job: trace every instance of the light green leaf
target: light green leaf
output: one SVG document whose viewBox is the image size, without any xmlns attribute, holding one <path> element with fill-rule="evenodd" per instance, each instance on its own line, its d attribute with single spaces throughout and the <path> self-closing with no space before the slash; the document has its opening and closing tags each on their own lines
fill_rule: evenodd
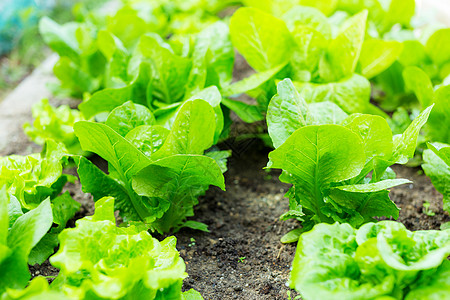
<svg viewBox="0 0 450 300">
<path fill-rule="evenodd" d="M 335 188 L 337 189 L 349 192 L 367 193 L 368 192 L 376 192 L 391 188 L 400 185 L 409 183 L 413 183 L 412 182 L 406 179 L 387 179 L 389 180 L 385 180 L 374 183 L 363 184 L 347 185 L 339 186 Z"/>
<path fill-rule="evenodd" d="M 215 185 L 223 189 L 225 188 L 223 176 L 221 170 L 214 159 L 205 156 L 195 155 L 173 155 L 156 161 L 142 170 L 133 177 L 133 188 L 139 195 L 148 197 L 152 199 L 162 199 L 170 204 L 168 211 L 151 225 L 160 232 L 168 232 L 171 228 L 180 226 L 186 217 L 193 215 L 193 206 L 198 203 L 197 197 L 203 193 L 211 185 Z"/>
<path fill-rule="evenodd" d="M 53 222 L 52 211 L 49 198 L 42 202 L 38 207 L 19 217 L 13 225 L 8 236 L 8 246 L 13 250 L 15 254 L 23 259 L 27 260 L 29 254 L 31 250 L 42 238 L 50 228 Z"/>
<path fill-rule="evenodd" d="M 59 225 L 57 229 L 59 231 L 65 228 L 68 221 L 73 218 L 75 214 L 80 208 L 81 204 L 73 199 L 68 191 L 52 200 L 53 222 Z"/>
<path fill-rule="evenodd" d="M 150 99 L 149 90 L 151 79 L 151 70 L 149 64 L 143 62 L 140 66 L 138 76 L 127 86 L 120 88 L 109 88 L 101 90 L 95 93 L 86 101 L 79 105 L 80 110 L 86 118 L 90 118 L 102 112 L 110 112 L 115 108 L 130 100 L 138 104 L 146 105 L 148 100 Z"/>
<path fill-rule="evenodd" d="M 314 7 L 322 12 L 326 15 L 329 16 L 333 14 L 337 7 L 339 2 L 338 0 L 300 0 L 299 3 L 301 5 Z"/>
<path fill-rule="evenodd" d="M 292 35 L 296 45 L 292 54 L 290 64 L 294 72 L 293 77 L 294 80 L 301 80 L 305 71 L 307 71 L 311 74 L 316 70 L 320 60 L 327 48 L 328 42 L 321 33 L 307 26 L 299 25 L 294 28 Z"/>
<path fill-rule="evenodd" d="M 224 105 L 236 113 L 237 116 L 242 120 L 247 123 L 251 123 L 263 120 L 265 118 L 264 117 L 259 106 L 255 105 L 248 104 L 241 101 L 229 99 L 230 98 L 224 98 L 222 101 Z"/>
<path fill-rule="evenodd" d="M 130 143 L 147 156 L 150 157 L 157 151 L 161 148 L 169 134 L 169 130 L 161 126 L 157 125 L 150 126 L 148 125 L 141 125 L 131 130 L 125 137 Z"/>
<path fill-rule="evenodd" d="M 419 133 L 421 129 L 427 121 L 431 111 L 434 105 L 428 107 L 419 114 L 408 127 L 402 135 L 398 135 L 394 136 L 394 148 L 392 156 L 392 161 L 396 163 L 405 164 L 409 159 L 413 157 L 415 150 Z"/>
<path fill-rule="evenodd" d="M 202 300 L 204 299 L 199 292 L 195 291 L 194 289 L 190 289 L 190 290 L 183 292 L 182 296 L 182 300 Z"/>
<path fill-rule="evenodd" d="M 189 220 L 182 225 L 182 227 L 190 228 L 196 230 L 204 231 L 209 233 L 210 232 L 207 225 L 203 223 L 195 221 Z"/>
<path fill-rule="evenodd" d="M 439 87 L 435 92 L 434 102 L 435 104 L 427 122 L 426 131 L 428 137 L 433 141 L 445 143 L 450 144 L 450 85 Z"/>
<path fill-rule="evenodd" d="M 214 151 L 209 151 L 205 153 L 205 156 L 207 156 L 214 159 L 219 166 L 222 172 L 223 173 L 224 173 L 228 170 L 227 165 L 227 159 L 232 156 L 231 150 L 226 150 L 220 151 L 212 150 Z"/>
<path fill-rule="evenodd" d="M 50 196 L 58 195 L 64 185 L 67 181 L 67 177 L 62 174 L 63 165 L 67 164 L 67 152 L 63 145 L 57 143 L 48 139 L 40 154 L 36 153 L 25 156 L 13 155 L 0 157 L 0 186 L 6 186 L 8 192 L 15 196 L 23 208 L 30 210 L 35 208 L 45 199 Z"/>
<path fill-rule="evenodd" d="M 450 145 L 443 144 L 439 143 L 427 143 L 428 148 L 431 150 L 448 165 L 450 166 Z"/>
<path fill-rule="evenodd" d="M 230 22 L 230 32 L 232 43 L 245 58 L 251 67 L 258 71 L 262 71 L 271 69 L 279 65 L 282 65 L 289 61 L 293 46 L 293 42 L 288 29 L 283 21 L 260 10 L 252 8 L 241 8 L 232 15 Z"/>
<path fill-rule="evenodd" d="M 450 60 L 450 31 L 449 27 L 444 29 L 440 29 L 435 32 L 428 40 L 425 47 L 428 54 L 435 64 L 440 65 L 444 64 Z"/>
<path fill-rule="evenodd" d="M 307 26 L 322 34 L 327 40 L 331 38 L 331 27 L 329 22 L 325 15 L 317 9 L 312 7 L 297 5 L 287 11 L 280 19 L 284 20 L 288 28 L 292 32 L 298 25 Z"/>
<path fill-rule="evenodd" d="M 300 236 L 303 232 L 302 228 L 297 228 L 290 231 L 284 235 L 283 236 L 280 241 L 285 244 L 288 243 L 292 243 L 297 242 Z"/>
<path fill-rule="evenodd" d="M 356 113 L 367 112 L 369 104 L 371 90 L 370 83 L 367 79 L 362 76 L 354 73 L 351 77 L 345 78 L 340 81 L 336 82 L 322 84 L 312 83 L 306 83 L 295 81 L 294 84 L 301 97 L 309 103 L 327 101 L 335 103 L 347 113 Z"/>
<path fill-rule="evenodd" d="M 49 284 L 47 280 L 44 276 L 38 276 L 31 280 L 27 288 L 21 289 L 8 289 L 2 296 L 1 300 L 15 300 L 19 299 L 24 300 L 70 300 L 67 296 L 61 292 L 50 289 Z"/>
<path fill-rule="evenodd" d="M 230 96 L 242 94 L 255 89 L 259 87 L 263 84 L 271 79 L 285 66 L 286 63 L 264 71 L 253 74 L 241 80 L 231 84 L 223 87 L 221 91 L 224 96 Z"/>
<path fill-rule="evenodd" d="M 421 69 L 417 67 L 411 66 L 404 69 L 403 74 L 403 80 L 404 78 L 406 88 L 413 91 L 422 106 L 423 107 L 427 107 L 432 104 L 434 98 L 434 94 L 433 85 L 428 75 Z"/>
<path fill-rule="evenodd" d="M 62 105 L 56 108 L 50 105 L 48 99 L 44 99 L 32 106 L 32 113 L 34 120 L 31 126 L 27 121 L 24 125 L 24 131 L 32 141 L 40 145 L 44 144 L 46 139 L 51 139 L 64 144 L 68 151 L 73 154 L 82 154 L 81 148 L 78 140 L 74 133 L 73 128 L 74 123 L 84 119 L 79 110 L 72 109 L 67 105 Z"/>
<path fill-rule="evenodd" d="M 311 115 L 311 119 L 313 120 L 313 125 L 317 125 L 334 124 L 338 125 L 342 123 L 348 116 L 338 105 L 332 102 L 326 101 L 321 102 L 309 103 L 308 108 Z"/>
<path fill-rule="evenodd" d="M 140 170 L 150 163 L 149 159 L 139 151 L 129 142 L 109 127 L 103 124 L 83 121 L 75 123 L 74 129 L 81 143 L 83 150 L 93 152 L 98 154 L 112 165 L 114 169 L 122 174 L 124 179 L 129 179 Z"/>
<path fill-rule="evenodd" d="M 103 124 L 82 121 L 75 124 L 74 130 L 80 141 L 83 150 L 96 153 L 106 160 L 113 167 L 119 178 L 115 178 L 120 181 L 129 197 L 131 203 L 126 204 L 133 208 L 137 213 L 141 220 L 145 220 L 152 215 L 140 198 L 131 190 L 131 177 L 139 171 L 149 165 L 151 161 L 128 141 L 109 127 Z M 106 184 L 111 187 L 111 182 Z"/>
<path fill-rule="evenodd" d="M 332 82 L 340 80 L 352 74 L 355 70 L 360 54 L 364 38 L 368 11 L 366 9 L 345 21 L 341 27 L 340 27 L 338 36 L 330 42 L 326 55 L 321 58 L 319 65 L 319 73 L 321 78 L 326 82 Z"/>
<path fill-rule="evenodd" d="M 439 192 L 443 194 L 444 210 L 450 211 L 450 165 L 448 164 L 442 159 L 441 154 L 442 149 L 447 149 L 447 154 L 448 154 L 450 147 L 445 147 L 447 148 L 443 148 L 437 153 L 431 148 L 424 151 L 423 156 L 424 164 L 421 165 L 426 174 L 431 180 L 434 186 Z M 444 158 L 448 158 L 448 156 L 444 156 Z"/>
<path fill-rule="evenodd" d="M 124 136 L 133 129 L 139 126 L 144 125 L 153 125 L 155 122 L 155 118 L 151 112 L 147 107 L 129 101 L 112 110 L 107 119 L 105 124 L 110 127 L 115 131 L 122 136 Z"/>
<path fill-rule="evenodd" d="M 79 176 L 82 187 L 82 191 L 86 193 L 91 193 L 95 202 L 105 196 L 110 196 L 116 199 L 115 204 L 121 215 L 125 221 L 132 220 L 140 220 L 140 217 L 133 205 L 132 197 L 134 192 L 126 188 L 125 184 L 120 183 L 104 173 L 86 158 L 81 157 L 78 163 L 78 167 L 77 171 Z M 140 198 L 136 201 L 142 201 Z"/>
<path fill-rule="evenodd" d="M 219 80 L 218 84 L 221 86 L 228 83 L 232 78 L 234 59 L 234 51 L 230 36 L 228 25 L 222 21 L 217 21 L 200 32 L 197 37 L 197 42 L 201 41 L 207 45 L 207 51 L 205 59 L 209 67 L 208 72 L 214 71 Z M 208 76 L 212 76 L 209 73 Z"/>
<path fill-rule="evenodd" d="M 152 83 L 152 92 L 153 96 L 163 102 L 168 103 L 176 102 L 182 99 L 186 91 L 186 86 L 192 66 L 192 62 L 187 58 L 176 55 L 169 50 L 160 45 L 154 36 L 148 35 L 141 36 L 141 39 L 138 48 L 144 57 L 152 59 L 152 68 L 154 72 L 154 77 Z"/>
<path fill-rule="evenodd" d="M 359 58 L 359 62 L 361 71 L 360 73 L 366 78 L 371 79 L 385 70 L 397 59 L 402 51 L 403 46 L 400 42 L 394 41 L 387 41 L 376 39 L 369 39 L 364 41 L 362 46 L 361 53 Z"/>
<path fill-rule="evenodd" d="M 188 101 L 183 104 L 178 113 L 171 130 L 164 144 L 158 151 L 154 153 L 152 159 L 155 160 L 175 154 L 202 154 L 208 148 L 212 146 L 215 132 L 215 114 L 213 108 L 206 101 L 198 99 L 199 100 Z"/>
<path fill-rule="evenodd" d="M 366 163 L 375 157 L 388 157 L 391 155 L 393 147 L 392 136 L 392 132 L 388 124 L 384 118 L 378 116 L 359 114 L 353 114 L 344 121 L 342 125 L 348 128 L 357 134 L 363 140 L 366 157 Z"/>
<path fill-rule="evenodd" d="M 329 187 L 330 183 L 337 182 L 349 179 L 359 174 L 363 168 L 365 159 L 363 144 L 360 138 L 350 130 L 338 125 L 313 125 L 301 128 L 294 132 L 284 143 L 269 154 L 269 162 L 268 167 L 283 169 L 287 175 L 281 179 L 295 184 L 296 192 L 302 195 L 302 206 L 314 212 L 321 220 L 324 219 L 319 208 L 324 205 L 323 200 L 323 191 Z"/>
<path fill-rule="evenodd" d="M 267 117 L 268 131 L 273 143 L 274 147 L 277 148 L 286 141 L 287 138 L 295 131 L 300 128 L 311 124 L 312 122 L 308 107 L 306 103 L 302 97 L 300 97 L 291 80 L 289 79 L 285 79 L 278 84 L 277 89 L 278 92 L 270 101 L 267 113 Z"/>
</svg>

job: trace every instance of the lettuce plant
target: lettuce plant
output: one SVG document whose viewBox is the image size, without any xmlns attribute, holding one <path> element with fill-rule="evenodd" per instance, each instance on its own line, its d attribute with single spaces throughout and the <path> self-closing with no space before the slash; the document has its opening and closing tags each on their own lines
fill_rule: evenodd
<svg viewBox="0 0 450 300">
<path fill-rule="evenodd" d="M 268 11 L 275 16 L 279 17 L 296 5 L 308 6 L 318 10 L 328 17 L 338 19 L 343 15 L 346 17 L 346 13 L 352 15 L 356 14 L 362 10 L 367 9 L 369 13 L 368 18 L 370 28 L 369 33 L 375 37 L 381 37 L 395 25 L 400 26 L 402 29 L 411 27 L 410 21 L 415 12 L 415 0 L 393 0 L 389 1 L 375 0 L 302 0 L 297 1 L 269 0 L 262 1 L 252 0 L 243 0 L 244 5 Z"/>
<path fill-rule="evenodd" d="M 385 71 L 374 78 L 375 86 L 383 92 L 384 97 L 376 97 L 376 100 L 381 102 L 382 107 L 387 110 L 393 110 L 400 106 L 404 106 L 408 108 L 414 108 L 415 102 L 411 103 L 410 94 L 410 89 L 416 94 L 421 102 L 420 96 L 415 92 L 422 87 L 424 92 L 431 89 L 435 85 L 447 85 L 448 79 L 446 79 L 450 74 L 449 68 L 450 60 L 448 46 L 450 39 L 450 29 L 445 28 L 439 29 L 430 34 L 429 31 L 423 31 L 427 34 L 418 37 L 411 33 L 405 37 L 401 37 L 403 48 L 396 62 Z M 418 68 L 423 72 L 420 74 L 416 69 Z"/>
<path fill-rule="evenodd" d="M 41 153 L 36 153 L 24 156 L 14 155 L 0 157 L 0 186 L 5 186 L 8 192 L 12 194 L 17 198 L 24 209 L 30 210 L 36 208 L 42 201 L 48 197 L 55 198 L 61 191 L 66 182 L 75 180 L 73 176 L 62 173 L 63 167 L 67 165 L 69 156 L 64 146 L 51 140 L 47 140 Z"/>
<path fill-rule="evenodd" d="M 318 224 L 311 231 L 301 235 L 299 241 L 293 264 L 289 285 L 301 293 L 303 299 L 408 299 L 445 299 L 450 289 L 450 262 L 446 259 L 450 252 L 450 230 L 438 231 L 433 230 L 412 232 L 408 230 L 400 223 L 392 221 L 382 221 L 378 223 L 367 223 L 357 230 L 346 224 Z"/>
<path fill-rule="evenodd" d="M 178 66 L 180 72 L 187 71 L 192 65 L 192 80 L 202 80 L 207 67 L 212 71 L 211 64 L 216 65 L 223 63 L 220 57 L 224 55 L 234 55 L 233 51 L 227 53 L 227 49 L 224 44 L 223 34 L 227 34 L 227 29 L 214 25 L 219 19 L 215 14 L 220 9 L 227 6 L 229 1 L 139 1 L 127 2 L 112 13 L 105 15 L 99 11 L 87 12 L 77 17 L 82 22 L 72 22 L 60 25 L 47 18 L 43 18 L 38 26 L 45 42 L 59 55 L 60 59 L 54 68 L 55 75 L 60 81 L 60 86 L 56 90 L 78 97 L 106 88 L 121 88 L 132 83 L 137 75 L 132 69 L 139 64 L 135 55 L 140 47 L 147 48 L 146 52 L 154 57 L 147 57 L 155 60 L 156 73 L 151 77 L 157 86 L 155 93 L 160 89 L 165 93 L 177 92 L 185 86 L 186 82 L 181 83 L 184 77 L 177 77 Z M 178 58 L 170 55 L 171 49 L 166 49 L 169 53 L 157 48 L 154 44 L 140 41 L 142 36 L 170 36 L 175 42 L 178 52 L 188 50 L 187 56 L 193 55 L 194 63 L 185 57 Z M 188 49 L 190 45 L 179 45 L 178 40 L 190 40 L 191 35 L 199 33 L 209 26 L 215 26 L 214 34 L 209 36 L 209 40 L 203 40 L 203 45 L 197 43 L 195 53 Z M 216 51 L 207 55 L 208 42 Z M 234 62 L 219 67 L 222 71 L 231 67 Z M 208 56 L 211 63 L 208 67 L 203 60 Z M 175 85 L 167 88 L 163 84 Z M 171 80 L 167 80 L 166 76 L 171 76 Z M 176 68 L 172 63 L 178 64 Z"/>
<path fill-rule="evenodd" d="M 66 105 L 62 105 L 57 108 L 53 107 L 48 103 L 48 99 L 43 99 L 42 101 L 34 105 L 32 109 L 32 113 L 34 118 L 33 124 L 25 123 L 24 126 L 24 131 L 35 144 L 43 145 L 47 139 L 51 139 L 64 145 L 70 154 L 82 155 L 82 151 L 78 140 L 74 133 L 73 128 L 74 123 L 85 119 L 79 111 Z"/>
<path fill-rule="evenodd" d="M 428 143 L 428 149 L 424 151 L 423 156 L 424 163 L 422 165 L 423 171 L 424 169 L 426 175 L 430 178 L 433 184 L 438 191 L 443 194 L 443 209 L 450 213 L 450 145 L 439 143 L 434 143 L 432 144 Z M 441 225 L 448 227 L 449 223 Z"/>
<path fill-rule="evenodd" d="M 114 215 L 114 198 L 106 197 L 97 201 L 94 215 L 78 220 L 75 228 L 64 230 L 60 235 L 61 246 L 57 253 L 50 258 L 50 262 L 56 267 L 60 269 L 60 273 L 52 284 L 52 289 L 59 290 L 63 292 L 72 299 L 183 299 L 181 288 L 183 279 L 187 277 L 185 265 L 176 248 L 176 237 L 169 237 L 160 242 L 151 236 L 142 226 L 116 227 L 116 221 Z M 199 300 L 203 298 L 197 292 L 189 291 L 190 296 L 197 294 Z"/>
<path fill-rule="evenodd" d="M 39 277 L 34 278 L 25 289 L 7 289 L 3 295 L 0 294 L 0 300 L 34 300 L 38 299 L 55 300 L 67 300 L 72 299 L 61 292 L 50 289 L 49 284 L 46 278 L 42 276 L 37 276 Z"/>
<path fill-rule="evenodd" d="M 219 87 L 231 81 L 234 58 L 234 53 L 229 36 L 228 27 L 225 23 L 219 21 L 211 25 L 195 36 L 192 43 L 188 40 L 179 48 L 177 43 L 166 41 L 154 34 L 143 35 L 140 40 L 126 68 L 134 75 L 134 79 L 124 86 L 104 89 L 94 94 L 80 105 L 80 109 L 87 118 L 94 116 L 102 112 L 109 112 L 116 107 L 129 100 L 145 106 L 154 111 L 157 118 L 160 114 L 166 115 L 170 112 L 174 112 L 181 104 L 181 102 L 190 98 L 199 92 L 212 85 Z"/>
<path fill-rule="evenodd" d="M 116 207 L 125 221 L 141 221 L 160 233 L 179 230 L 183 226 L 206 230 L 206 225 L 192 221 L 186 222 L 186 218 L 193 215 L 193 206 L 198 203 L 198 199 L 212 184 L 224 189 L 224 180 L 221 169 L 214 159 L 203 154 L 205 150 L 212 147 L 216 130 L 216 117 L 213 107 L 203 100 L 198 99 L 185 102 L 178 112 L 170 130 L 158 125 L 154 125 L 154 119 L 147 108 L 130 102 L 112 111 L 104 124 L 83 121 L 75 124 L 75 132 L 79 139 L 83 150 L 96 153 L 107 161 L 109 174 L 105 174 L 84 157 L 80 158 L 78 164 L 78 172 L 84 191 L 92 194 L 95 201 L 105 196 L 112 196 L 116 198 Z M 135 108 L 129 109 L 129 104 Z"/>
<path fill-rule="evenodd" d="M 21 212 L 20 205 L 15 197 L 9 195 L 3 187 L 0 191 L 0 291 L 0 295 L 7 289 L 20 289 L 24 288 L 31 277 L 28 267 L 29 256 L 33 249 L 45 235 L 52 225 L 53 221 L 52 211 L 49 199 L 45 200 L 34 209 L 24 214 Z"/>
<path fill-rule="evenodd" d="M 424 107 L 434 104 L 433 110 L 425 127 L 425 138 L 430 141 L 450 144 L 450 85 L 445 84 L 434 87 L 429 77 L 422 69 L 414 66 L 405 68 L 403 72 L 403 77 L 407 88 L 413 91 L 421 106 Z"/>
<path fill-rule="evenodd" d="M 388 167 L 396 163 L 404 164 L 413 156 L 420 129 L 425 123 L 430 113 L 432 106 L 423 111 L 401 135 L 393 136 L 385 119 L 379 116 L 360 114 L 353 114 L 341 121 L 340 125 L 326 124 L 309 111 L 309 107 L 298 94 L 290 79 L 279 82 L 277 95 L 273 97 L 269 106 L 267 121 L 269 128 L 269 134 L 276 149 L 270 153 L 267 167 L 282 169 L 281 181 L 293 184 L 289 192 L 290 211 L 282 216 L 282 219 L 294 218 L 303 222 L 303 230 L 308 230 L 316 223 L 322 222 L 331 223 L 336 221 L 349 223 L 353 226 L 357 227 L 367 222 L 374 221 L 374 217 L 381 216 L 397 218 L 399 210 L 389 197 L 388 189 L 401 184 L 410 183 L 405 179 L 395 179 L 395 173 Z"/>
<path fill-rule="evenodd" d="M 230 33 L 233 44 L 244 57 L 252 68 L 259 72 L 268 72 L 273 69 L 278 70 L 277 78 L 289 77 L 294 81 L 302 97 L 313 102 L 329 101 L 337 104 L 348 113 L 364 112 L 381 114 L 383 113 L 369 103 L 370 95 L 370 84 L 367 79 L 375 76 L 390 66 L 398 56 L 401 49 L 401 43 L 373 39 L 365 41 L 367 11 L 363 11 L 349 18 L 337 28 L 319 11 L 311 7 L 292 6 L 277 17 L 255 8 L 240 8 L 232 17 L 230 21 Z M 273 87 L 265 85 L 261 95 L 254 91 L 248 94 L 263 98 L 260 104 L 264 106 L 264 98 L 268 100 L 275 93 Z"/>
<path fill-rule="evenodd" d="M 12 155 L 0 158 L 0 187 L 3 187 L 13 197 L 10 204 L 13 205 L 16 216 L 21 216 L 23 212 L 32 211 L 38 208 L 45 199 L 49 198 L 55 226 L 44 236 L 39 244 L 33 249 L 29 255 L 29 264 L 42 263 L 54 252 L 54 248 L 58 245 L 57 235 L 65 228 L 66 224 L 75 214 L 79 210 L 81 205 L 70 196 L 69 192 L 60 194 L 64 186 L 68 181 L 73 182 L 77 179 L 74 176 L 62 173 L 64 167 L 68 165 L 69 161 L 69 155 L 63 145 L 47 139 L 41 153 L 30 154 L 26 156 Z"/>
</svg>

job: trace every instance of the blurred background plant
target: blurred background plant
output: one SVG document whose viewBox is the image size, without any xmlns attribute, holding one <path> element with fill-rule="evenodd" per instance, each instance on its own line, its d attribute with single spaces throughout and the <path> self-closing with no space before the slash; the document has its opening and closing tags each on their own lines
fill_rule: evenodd
<svg viewBox="0 0 450 300">
<path fill-rule="evenodd" d="M 0 3 L 0 100 L 35 68 L 39 65 L 50 52 L 46 46 L 39 33 L 38 24 L 39 19 L 43 16 L 48 16 L 57 21 L 63 23 L 74 19 L 74 15 L 72 12 L 78 10 L 82 7 L 89 10 L 107 1 L 105 0 L 94 1 L 84 0 L 75 0 L 71 1 L 61 0 L 2 0 Z"/>
</svg>

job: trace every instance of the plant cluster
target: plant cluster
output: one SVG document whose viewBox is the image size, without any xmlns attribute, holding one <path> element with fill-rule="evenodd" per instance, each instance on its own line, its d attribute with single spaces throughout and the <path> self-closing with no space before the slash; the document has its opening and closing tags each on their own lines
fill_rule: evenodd
<svg viewBox="0 0 450 300">
<path fill-rule="evenodd" d="M 293 184 L 288 193 L 289 209 L 281 218 L 299 220 L 301 227 L 281 237 L 282 242 L 298 242 L 290 283 L 306 299 L 416 299 L 439 298 L 448 291 L 450 230 L 409 232 L 402 224 L 391 221 L 377 222 L 380 217 L 398 219 L 399 209 L 389 197 L 389 189 L 411 181 L 398 178 L 390 167 L 395 164 L 406 164 L 415 156 L 438 190 L 444 194 L 444 209 L 449 210 L 450 183 L 449 140 L 450 112 L 448 43 L 450 32 L 446 29 L 433 30 L 425 39 L 415 35 L 413 0 L 369 1 L 250 0 L 236 1 L 167 1 L 126 0 L 112 12 L 77 10 L 77 21 L 60 25 L 48 18 L 41 19 L 40 30 L 45 42 L 61 57 L 53 70 L 59 82 L 51 87 L 55 93 L 81 99 L 77 110 L 67 106 L 53 107 L 45 99 L 33 108 L 34 123 L 23 126 L 31 140 L 44 146 L 41 154 L 0 157 L 0 235 L 0 299 L 43 297 L 59 299 L 203 299 L 197 291 L 180 292 L 186 268 L 177 251 L 174 236 L 160 241 L 151 236 L 174 233 L 185 227 L 209 232 L 206 224 L 192 220 L 195 206 L 211 184 L 225 190 L 224 176 L 230 151 L 220 151 L 217 145 L 228 138 L 232 127 L 231 110 L 245 122 L 267 120 L 267 134 L 258 134 L 273 146 L 267 167 L 281 169 L 280 181 Z M 79 179 L 83 191 L 92 195 L 96 206 L 95 214 L 77 221 L 75 228 L 64 228 L 81 206 L 66 193 L 61 193 L 65 184 Z M 32 280 L 26 264 L 43 263 L 47 258 L 60 272 L 50 286 L 41 276 Z M 254 71 L 247 77 L 234 82 L 235 48 Z M 243 5 L 231 15 L 219 18 L 219 12 L 232 5 Z M 78 178 L 62 173 L 66 167 L 76 167 Z M 117 227 L 113 211 L 118 211 L 121 225 Z"/>
</svg>

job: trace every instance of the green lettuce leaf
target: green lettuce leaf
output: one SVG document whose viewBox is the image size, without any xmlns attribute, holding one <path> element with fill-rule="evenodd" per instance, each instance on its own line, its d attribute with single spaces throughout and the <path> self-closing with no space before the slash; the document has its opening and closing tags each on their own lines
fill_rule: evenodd
<svg viewBox="0 0 450 300">
<path fill-rule="evenodd" d="M 289 59 L 294 45 L 294 43 L 288 29 L 283 21 L 264 12 L 258 9 L 252 8 L 241 8 L 235 12 L 230 20 L 230 32 L 232 43 L 244 57 L 252 68 L 258 71 L 264 71 L 286 63 Z"/>
<path fill-rule="evenodd" d="M 28 210 L 34 209 L 45 199 L 50 196 L 54 198 L 60 193 L 64 185 L 68 180 L 73 181 L 72 177 L 68 175 L 62 174 L 63 167 L 68 163 L 68 155 L 67 151 L 62 144 L 57 143 L 52 140 L 47 140 L 41 153 L 30 154 L 26 156 L 14 155 L 6 156 L 0 158 L 0 186 L 6 186 L 7 191 L 16 197 L 19 201 L 22 207 Z"/>
<path fill-rule="evenodd" d="M 438 192 L 439 191 L 443 196 L 444 210 L 450 211 L 450 184 L 449 186 L 450 178 L 450 146 L 445 144 L 440 144 L 437 143 L 433 144 L 428 144 L 429 149 L 425 150 L 423 154 L 423 158 L 424 162 L 422 165 L 423 171 L 424 169 L 426 175 L 431 179 L 432 183 Z"/>
<path fill-rule="evenodd" d="M 49 198 L 45 200 L 34 209 L 22 215 L 15 220 L 10 229 L 8 229 L 8 211 L 6 208 L 9 201 L 9 196 L 3 188 L 0 193 L 1 210 L 0 215 L 0 267 L 2 271 L 0 274 L 0 294 L 4 292 L 7 288 L 16 289 L 24 288 L 31 276 L 28 269 L 28 258 L 32 250 L 49 230 L 53 222 L 52 211 Z"/>
<path fill-rule="evenodd" d="M 83 154 L 77 138 L 74 133 L 73 128 L 74 123 L 84 119 L 80 111 L 73 109 L 66 105 L 62 105 L 57 108 L 53 107 L 48 103 L 48 99 L 43 99 L 42 101 L 34 105 L 33 104 L 32 112 L 34 120 L 31 126 L 28 122 L 24 124 L 24 130 L 31 140 L 39 145 L 43 145 L 47 139 L 52 139 L 59 143 L 63 143 L 70 154 Z"/>
<path fill-rule="evenodd" d="M 424 299 L 439 299 L 448 285 L 448 280 L 442 278 L 448 271 L 448 263 L 446 259 L 450 251 L 450 231 L 424 231 L 410 232 L 402 224 L 391 221 L 383 221 L 378 223 L 369 223 L 356 230 L 347 224 L 318 224 L 310 231 L 300 236 L 291 274 L 289 285 L 299 291 L 303 299 L 404 299 L 416 299 L 420 295 L 424 295 Z M 443 286 L 436 286 L 439 282 Z M 432 289 L 427 287 L 437 287 Z"/>
<path fill-rule="evenodd" d="M 83 157 L 78 160 L 78 171 L 83 191 L 91 193 L 96 201 L 105 196 L 112 196 L 116 198 L 116 208 L 125 221 L 143 221 L 148 227 L 161 233 L 180 229 L 187 217 L 193 215 L 193 206 L 198 203 L 197 197 L 203 194 L 211 184 L 224 188 L 222 171 L 217 162 L 212 158 L 202 155 L 213 143 L 216 122 L 214 109 L 205 100 L 192 100 L 184 103 L 179 110 L 170 131 L 158 125 L 141 125 L 129 131 L 124 138 L 110 127 L 103 124 L 87 122 L 78 122 L 75 126 L 75 131 L 84 150 L 95 152 L 109 162 L 108 176 Z M 121 124 L 116 123 L 118 130 L 122 130 Z M 125 126 L 128 131 L 130 123 Z"/>
<path fill-rule="evenodd" d="M 114 216 L 114 198 L 108 197 L 97 200 L 95 214 L 77 221 L 75 228 L 64 230 L 60 235 L 61 246 L 59 250 L 51 259 L 51 263 L 61 270 L 53 285 L 72 297 L 82 299 L 90 295 L 99 299 L 117 299 L 121 298 L 146 299 L 181 299 L 181 287 L 183 279 L 188 276 L 185 272 L 185 265 L 176 248 L 176 241 L 175 237 L 169 237 L 160 242 L 154 238 L 146 231 L 141 231 L 134 226 L 126 227 L 116 227 Z"/>
</svg>

